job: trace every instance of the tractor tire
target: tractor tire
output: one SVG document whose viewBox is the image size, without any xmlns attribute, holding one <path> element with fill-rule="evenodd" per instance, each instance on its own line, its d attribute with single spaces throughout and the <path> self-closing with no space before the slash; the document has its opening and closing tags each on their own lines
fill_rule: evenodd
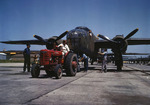
<svg viewBox="0 0 150 105">
<path fill-rule="evenodd" d="M 61 79 L 62 75 L 63 71 L 62 73 L 62 68 L 60 64 L 57 64 L 54 70 L 56 79 Z"/>
<path fill-rule="evenodd" d="M 67 76 L 75 76 L 77 72 L 78 67 L 73 67 L 72 63 L 73 61 L 77 63 L 78 65 L 78 60 L 77 55 L 73 53 L 69 53 L 66 58 L 65 61 L 65 67 Z"/>
<path fill-rule="evenodd" d="M 38 78 L 40 73 L 40 69 L 38 64 L 34 64 L 32 65 L 31 74 L 33 78 Z"/>
</svg>

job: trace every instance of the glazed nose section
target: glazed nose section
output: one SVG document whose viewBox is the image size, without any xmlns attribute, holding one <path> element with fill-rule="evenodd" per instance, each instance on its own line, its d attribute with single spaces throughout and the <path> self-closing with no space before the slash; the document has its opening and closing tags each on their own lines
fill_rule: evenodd
<svg viewBox="0 0 150 105">
<path fill-rule="evenodd" d="M 80 39 L 78 33 L 74 32 L 75 33 L 71 33 L 67 35 L 67 39 L 69 48 L 73 50 L 78 50 L 78 48 L 80 45 Z"/>
<path fill-rule="evenodd" d="M 67 34 L 67 38 L 71 39 L 76 38 L 78 38 L 79 34 L 75 31 L 71 31 L 71 32 Z"/>
</svg>

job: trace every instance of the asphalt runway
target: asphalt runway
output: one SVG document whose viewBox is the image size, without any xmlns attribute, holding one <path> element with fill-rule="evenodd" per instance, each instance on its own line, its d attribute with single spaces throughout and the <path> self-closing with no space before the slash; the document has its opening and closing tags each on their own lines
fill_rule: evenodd
<svg viewBox="0 0 150 105">
<path fill-rule="evenodd" d="M 24 64 L 20 63 L 0 63 L 0 105 L 150 105 L 150 66 L 131 64 L 125 64 L 121 72 L 117 72 L 116 67 L 112 64 L 108 64 L 108 73 L 100 73 L 101 66 L 99 64 L 89 65 L 89 70 L 87 73 L 82 71 L 77 73 L 76 77 L 68 77 L 64 73 L 62 79 L 58 79 L 47 77 L 45 71 L 41 71 L 40 78 L 32 78 L 30 73 L 23 73 L 22 65 Z M 80 65 L 83 67 L 83 64 Z"/>
</svg>

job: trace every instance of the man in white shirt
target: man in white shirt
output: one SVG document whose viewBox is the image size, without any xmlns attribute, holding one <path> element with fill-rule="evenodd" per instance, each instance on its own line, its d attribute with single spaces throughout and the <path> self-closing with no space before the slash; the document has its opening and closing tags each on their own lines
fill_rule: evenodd
<svg viewBox="0 0 150 105">
<path fill-rule="evenodd" d="M 106 74 L 107 70 L 107 65 L 106 67 L 107 63 L 107 49 L 105 48 L 101 51 L 103 52 L 98 52 L 101 56 L 102 54 L 102 68 L 101 72 L 105 72 Z"/>
<path fill-rule="evenodd" d="M 63 40 L 63 43 L 62 43 L 57 46 L 61 48 L 59 49 L 62 51 L 63 57 L 69 50 L 70 52 L 70 50 L 67 44 L 66 45 L 66 40 Z"/>
</svg>

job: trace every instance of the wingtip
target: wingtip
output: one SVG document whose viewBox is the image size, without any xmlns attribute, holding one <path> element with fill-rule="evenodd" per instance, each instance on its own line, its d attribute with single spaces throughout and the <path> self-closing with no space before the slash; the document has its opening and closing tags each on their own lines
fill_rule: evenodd
<svg viewBox="0 0 150 105">
<path fill-rule="evenodd" d="M 4 41 L 0 41 L 0 43 L 7 43 Z"/>
</svg>

